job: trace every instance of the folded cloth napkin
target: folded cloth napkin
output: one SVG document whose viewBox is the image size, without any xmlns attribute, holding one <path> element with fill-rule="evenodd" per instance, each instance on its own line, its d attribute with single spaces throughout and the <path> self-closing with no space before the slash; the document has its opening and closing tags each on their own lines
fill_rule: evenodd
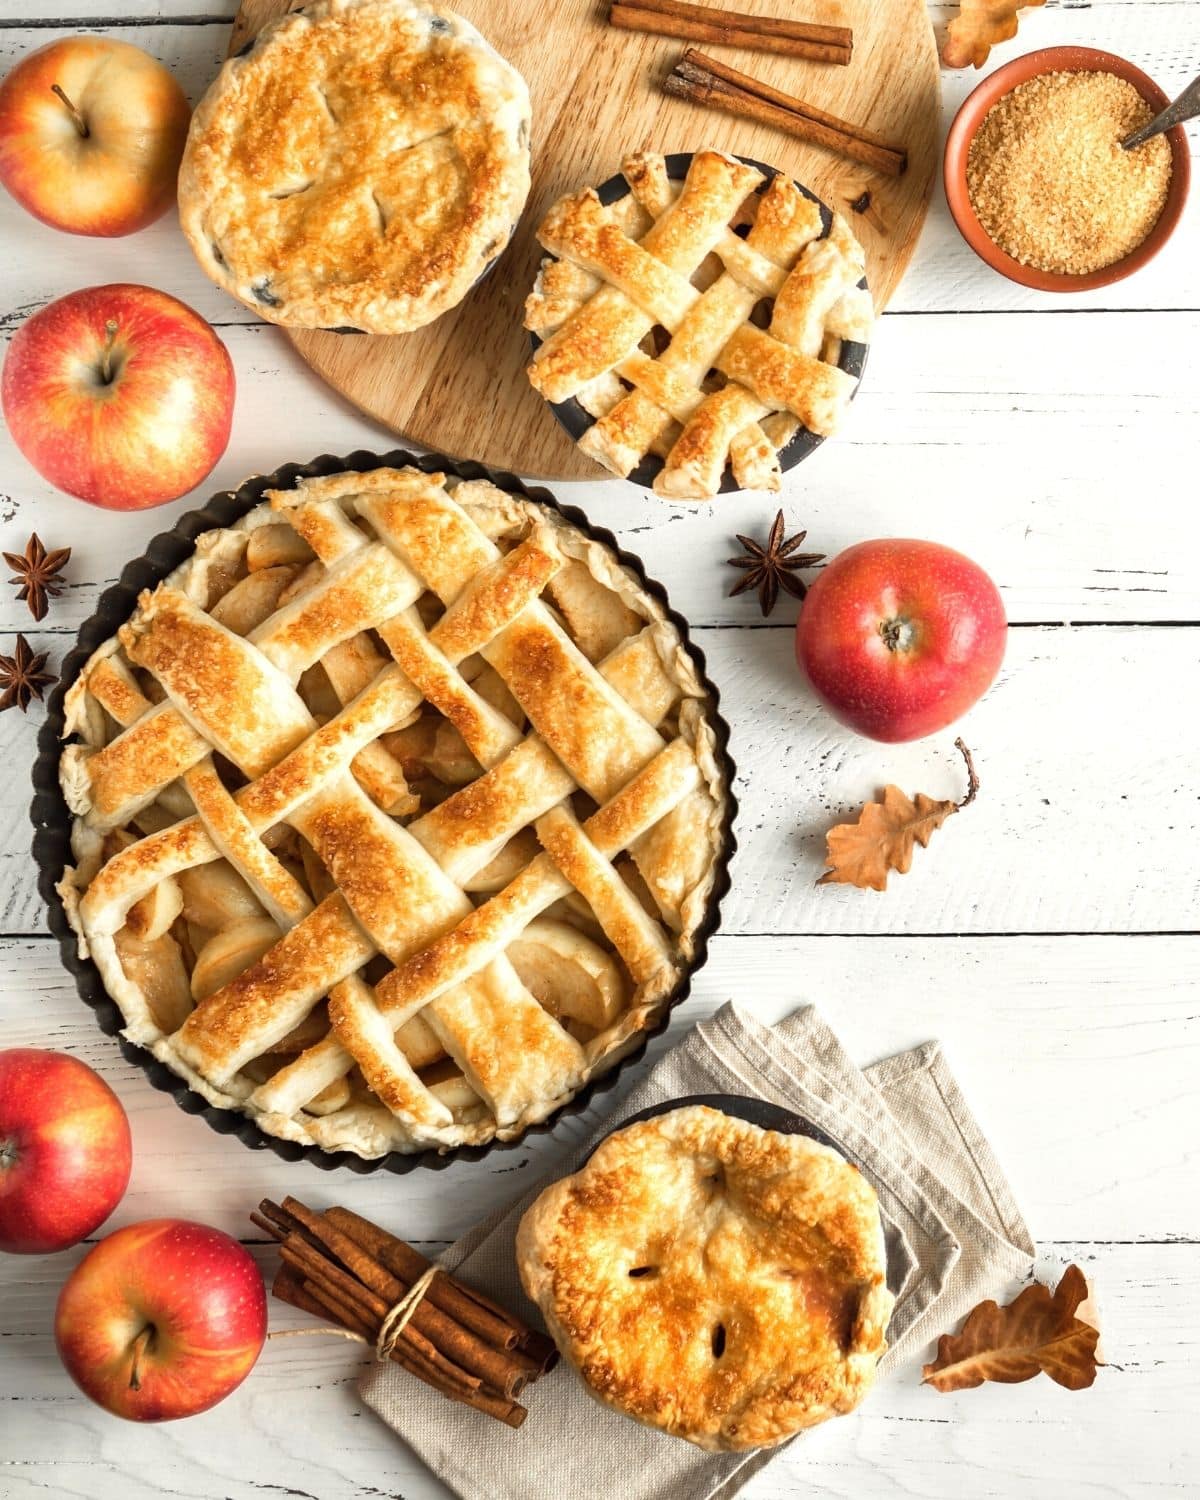
<svg viewBox="0 0 1200 1500">
<path fill-rule="evenodd" d="M 882 1371 L 910 1358 L 982 1299 L 1028 1271 L 1036 1249 L 987 1142 L 970 1113 L 936 1043 L 929 1043 L 859 1070 L 814 1007 L 805 1008 L 769 1028 L 730 1003 L 668 1053 L 558 1175 L 575 1171 L 599 1140 L 630 1116 L 653 1105 L 689 1096 L 718 1093 L 762 1098 L 798 1114 L 829 1136 L 872 1182 L 879 1197 L 889 1248 L 889 1281 L 897 1296 Z M 359 1382 L 363 1399 L 463 1500 L 546 1500 L 618 1496 L 625 1500 L 728 1500 L 781 1449 L 715 1455 L 636 1423 L 591 1399 L 575 1371 L 563 1362 L 530 1392 L 530 1418 L 515 1432 L 475 1411 L 450 1402 L 389 1362 L 372 1364 Z M 447 1251 L 441 1262 L 505 1304 L 533 1318 L 515 1267 L 514 1239 L 521 1216 L 545 1184 L 540 1182 L 510 1208 L 490 1217 Z M 870 1398 L 864 1411 L 844 1420 L 870 1420 Z"/>
</svg>

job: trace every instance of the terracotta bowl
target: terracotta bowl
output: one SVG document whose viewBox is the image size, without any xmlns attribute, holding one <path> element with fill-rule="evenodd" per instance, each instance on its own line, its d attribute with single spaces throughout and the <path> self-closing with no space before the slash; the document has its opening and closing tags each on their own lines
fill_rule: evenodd
<svg viewBox="0 0 1200 1500">
<path fill-rule="evenodd" d="M 975 134 L 989 110 L 1005 93 L 1037 76 L 1058 71 L 1107 71 L 1132 84 L 1157 114 L 1171 101 L 1150 77 L 1127 60 L 1105 51 L 1075 45 L 1040 49 L 1008 62 L 981 82 L 961 106 L 950 127 L 943 156 L 944 187 L 950 211 L 963 238 L 983 261 L 1015 282 L 1042 291 L 1075 292 L 1107 286 L 1139 270 L 1162 248 L 1179 222 L 1187 196 L 1190 177 L 1190 156 L 1182 125 L 1165 132 L 1172 151 L 1172 173 L 1167 201 L 1157 222 L 1145 240 L 1123 259 L 1096 271 L 1080 275 L 1047 272 L 1022 264 L 999 248 L 986 234 L 971 204 L 966 179 L 968 153 Z"/>
</svg>

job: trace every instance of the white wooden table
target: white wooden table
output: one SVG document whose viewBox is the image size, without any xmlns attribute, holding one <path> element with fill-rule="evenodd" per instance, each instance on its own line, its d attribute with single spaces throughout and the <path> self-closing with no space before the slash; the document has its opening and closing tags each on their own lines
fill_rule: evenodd
<svg viewBox="0 0 1200 1500">
<path fill-rule="evenodd" d="M 672 1035 L 734 996 L 769 1019 L 816 1000 L 862 1061 L 929 1037 L 940 1037 L 1013 1182 L 1039 1244 L 1045 1278 L 1075 1259 L 1098 1281 L 1111 1364 L 1090 1392 L 1070 1395 L 1045 1380 L 942 1397 L 920 1386 L 915 1364 L 884 1383 L 863 1412 L 813 1433 L 753 1482 L 751 1500 L 835 1496 L 1082 1500 L 1200 1494 L 1200 1172 L 1196 1169 L 1200 1058 L 1200 596 L 1199 207 L 1151 269 L 1103 293 L 1050 299 L 995 277 L 958 240 L 938 191 L 915 262 L 880 330 L 849 427 L 788 479 L 787 518 L 828 554 L 867 535 L 919 535 L 959 546 L 1002 585 L 1012 627 L 1002 678 L 962 726 L 983 774 L 982 795 L 884 895 L 815 886 L 826 828 L 886 780 L 936 795 L 956 795 L 962 776 L 948 733 L 910 747 L 881 747 L 845 734 L 809 700 L 793 668 L 790 601 L 763 627 L 752 599 L 727 600 L 733 532 L 765 533 L 775 504 L 760 495 L 724 499 L 710 511 L 674 508 L 619 482 L 561 486 L 562 493 L 638 551 L 694 625 L 734 727 L 742 842 L 721 934 Z M 430 1500 L 446 1494 L 355 1398 L 356 1352 L 338 1340 L 278 1341 L 235 1396 L 207 1415 L 154 1429 L 126 1425 L 85 1402 L 59 1367 L 50 1333 L 56 1289 L 81 1252 L 0 1261 L 0 1497 L 347 1500 L 355 1495 Z M 29 851 L 29 768 L 40 711 L 0 716 L 0 1044 L 58 1047 L 81 1055 L 113 1083 L 131 1114 L 137 1155 L 131 1189 L 109 1227 L 163 1213 L 199 1217 L 248 1238 L 247 1212 L 264 1194 L 349 1204 L 432 1246 L 448 1240 L 562 1158 L 586 1119 L 487 1162 L 399 1178 L 289 1166 L 187 1118 L 98 1032 L 48 938 Z M 17 551 L 35 526 L 49 546 L 72 545 L 71 586 L 42 628 L 0 587 L 0 651 L 21 628 L 57 662 L 121 564 L 206 494 L 289 460 L 391 444 L 306 372 L 282 336 L 206 283 L 171 219 L 123 241 L 87 241 L 42 228 L 5 198 L 0 203 L 0 324 L 7 335 L 47 300 L 88 283 L 141 280 L 178 294 L 217 325 L 237 365 L 239 392 L 232 441 L 216 472 L 193 499 L 141 516 L 109 516 L 51 492 L 0 433 L 0 547 Z M 234 0 L 5 0 L 0 9 L 0 71 L 64 31 L 114 31 L 165 60 L 195 100 L 223 56 Z M 1058 9 L 1051 2 L 1000 55 L 1065 41 L 1108 47 L 1139 62 L 1173 95 L 1200 70 L 1200 18 L 1193 0 L 1109 0 Z M 944 75 L 946 121 L 976 76 Z"/>
</svg>

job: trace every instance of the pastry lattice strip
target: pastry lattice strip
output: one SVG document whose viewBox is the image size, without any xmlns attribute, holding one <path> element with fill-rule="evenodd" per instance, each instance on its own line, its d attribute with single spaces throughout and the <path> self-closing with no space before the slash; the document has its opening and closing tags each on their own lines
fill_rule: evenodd
<svg viewBox="0 0 1200 1500">
<path fill-rule="evenodd" d="M 639 240 L 626 232 L 627 215 L 603 205 L 591 189 L 555 204 L 539 230 L 540 241 L 560 262 L 542 272 L 567 288 L 561 307 L 538 291 L 530 300 L 529 319 L 547 336 L 529 370 L 532 383 L 549 400 L 586 399 L 589 385 L 615 373 L 634 390 L 616 396 L 580 440 L 582 450 L 622 477 L 675 433 L 654 489 L 681 499 L 715 494 L 728 460 L 741 487 L 779 487 L 778 447 L 801 423 L 820 436 L 830 433 L 856 382 L 823 354 L 836 357 L 839 331 L 864 338 L 870 321 L 870 297 L 858 287 L 865 267 L 861 248 L 838 216 L 824 238 L 819 207 L 781 175 L 773 178 L 759 198 L 754 223 L 744 241 L 729 227 L 749 194 L 764 181 L 762 172 L 714 151 L 696 153 L 681 189 L 669 182 L 664 158 L 653 153 L 632 157 L 623 168 L 633 194 L 653 222 Z M 722 261 L 723 272 L 705 291 L 691 281 L 710 253 Z M 671 340 L 657 358 L 644 353 L 643 342 L 656 324 L 667 330 Z M 769 330 L 758 329 L 749 318 L 763 297 L 775 299 Z M 792 420 L 765 432 L 760 422 L 775 413 L 790 413 Z M 720 390 L 705 392 L 703 384 L 713 368 L 726 378 Z"/>
<path fill-rule="evenodd" d="M 457 882 L 487 861 L 515 828 L 546 817 L 579 784 L 599 800 L 617 791 L 665 749 L 661 737 L 574 648 L 538 599 L 555 561 L 531 543 L 503 556 L 457 505 L 424 475 L 377 475 L 320 482 L 274 500 L 325 564 L 325 577 L 239 642 L 178 593 L 161 589 L 122 636 L 131 659 L 154 674 L 167 692 L 168 705 L 135 704 L 129 735 L 148 714 L 160 716 L 191 757 L 196 736 L 205 753 L 182 773 L 200 813 L 119 853 L 98 874 L 81 905 L 92 942 L 110 940 L 132 905 L 164 878 L 217 857 L 227 857 L 286 931 L 265 958 L 200 1004 L 172 1043 L 184 1058 L 227 1075 L 274 1044 L 329 991 L 336 1033 L 258 1090 L 260 1108 L 301 1108 L 358 1060 L 374 1091 L 403 1121 L 435 1131 L 449 1116 L 408 1065 L 359 970 L 378 950 L 403 963 L 442 927 L 468 921 L 473 908 Z M 514 804 L 512 826 L 492 821 L 486 846 L 455 836 L 456 796 L 405 829 L 377 809 L 346 772 L 357 756 L 425 699 L 438 705 L 488 770 L 465 794 Z M 491 1064 L 474 1045 L 492 1022 L 520 1017 L 538 1035 L 535 1051 L 557 1068 L 560 1092 L 571 1092 L 583 1056 L 577 1043 L 531 998 L 499 950 L 473 969 L 456 992 L 445 989 L 411 1014 L 427 1014 L 449 1052 L 501 1121 L 518 1116 L 527 1101 L 517 1056 Z M 397 658 L 328 724 L 315 725 L 291 681 L 369 624 Z M 269 828 L 285 819 L 307 837 L 333 873 L 339 889 L 309 912 L 305 895 L 260 841 Z M 478 650 L 489 660 L 554 744 L 521 732 L 469 688 L 453 665 Z M 369 868 L 402 870 L 405 883 L 422 882 L 423 908 L 435 914 L 417 933 L 398 929 L 404 893 L 393 888 L 383 901 L 354 868 L 365 849 L 375 853 Z M 616 731 L 602 736 L 578 734 L 555 713 L 554 695 L 567 681 Z M 238 699 L 270 706 L 252 733 L 235 716 L 213 719 L 222 678 L 239 683 Z M 546 682 L 513 682 L 521 673 L 518 628 L 557 660 Z M 210 742 L 256 780 L 235 794 L 227 792 L 207 758 Z M 410 605 L 428 583 L 449 607 L 428 635 Z M 128 769 L 119 752 L 106 757 L 94 800 L 112 818 L 117 799 L 105 796 L 104 777 Z M 337 502 L 362 490 L 357 507 L 387 544 L 369 541 Z M 217 679 L 196 682 L 189 663 L 213 661 Z M 659 814 L 665 818 L 698 781 L 698 773 Z M 163 780 L 170 766 L 151 764 L 143 781 Z M 624 927 L 610 938 L 621 953 L 630 950 Z M 157 794 L 142 784 L 130 806 Z M 212 1038 L 227 1061 L 204 1055 Z M 625 651 L 616 674 L 627 678 Z"/>
</svg>

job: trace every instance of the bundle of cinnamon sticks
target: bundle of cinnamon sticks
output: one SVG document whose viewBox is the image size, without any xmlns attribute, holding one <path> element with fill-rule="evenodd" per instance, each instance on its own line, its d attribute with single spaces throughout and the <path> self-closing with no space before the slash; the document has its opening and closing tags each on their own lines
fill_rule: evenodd
<svg viewBox="0 0 1200 1500">
<path fill-rule="evenodd" d="M 336 1207 L 317 1213 L 289 1196 L 281 1205 L 264 1199 L 250 1220 L 280 1243 L 282 1262 L 271 1289 L 277 1298 L 347 1330 L 374 1346 L 390 1311 L 430 1268 L 432 1263 L 406 1243 L 349 1210 Z M 473 1288 L 438 1269 L 390 1349 L 389 1358 L 443 1394 L 517 1428 L 528 1414 L 515 1397 L 556 1363 L 559 1356 L 551 1340 Z"/>
<path fill-rule="evenodd" d="M 609 18 L 612 26 L 716 45 L 728 45 L 845 66 L 851 62 L 854 36 L 849 28 L 747 14 L 712 6 L 689 3 L 685 0 L 612 0 Z"/>
</svg>

